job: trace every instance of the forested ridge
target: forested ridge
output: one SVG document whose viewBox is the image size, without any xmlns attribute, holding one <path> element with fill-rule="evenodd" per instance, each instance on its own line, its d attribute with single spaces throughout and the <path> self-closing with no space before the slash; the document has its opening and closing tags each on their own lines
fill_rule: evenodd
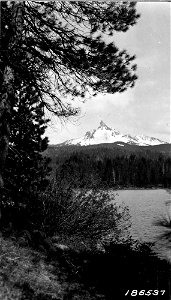
<svg viewBox="0 0 171 300">
<path fill-rule="evenodd" d="M 159 151 L 151 151 L 144 148 L 139 151 L 136 147 L 136 151 L 128 151 L 116 148 L 107 147 L 98 145 L 93 147 L 64 147 L 62 151 L 56 148 L 49 150 L 49 155 L 51 152 L 52 162 L 52 166 L 53 172 L 56 172 L 56 176 L 59 176 L 69 182 L 72 182 L 75 187 L 90 187 L 95 186 L 115 188 L 144 187 L 169 187 L 171 184 L 171 159 L 169 152 L 163 153 Z"/>
</svg>

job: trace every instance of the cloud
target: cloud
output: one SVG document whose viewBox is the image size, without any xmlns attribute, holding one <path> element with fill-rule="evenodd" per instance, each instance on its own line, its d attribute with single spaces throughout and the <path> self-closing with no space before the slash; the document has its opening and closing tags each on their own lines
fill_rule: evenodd
<svg viewBox="0 0 171 300">
<path fill-rule="evenodd" d="M 89 100 L 84 104 L 81 107 L 84 112 L 85 110 L 87 114 L 90 111 L 98 112 L 103 111 L 104 113 L 107 109 L 109 111 L 111 107 L 118 108 L 124 108 L 130 105 L 134 100 L 134 95 L 132 91 L 131 90 L 127 91 L 127 92 L 119 94 L 120 93 L 113 94 L 99 95 Z"/>
</svg>

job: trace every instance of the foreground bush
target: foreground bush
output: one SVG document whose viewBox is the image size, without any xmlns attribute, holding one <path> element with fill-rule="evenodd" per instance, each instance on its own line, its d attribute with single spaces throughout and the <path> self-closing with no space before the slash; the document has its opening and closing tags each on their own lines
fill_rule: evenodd
<svg viewBox="0 0 171 300">
<path fill-rule="evenodd" d="M 92 190 L 88 191 L 87 190 L 75 191 L 69 186 L 62 186 L 62 183 L 57 182 L 53 182 L 44 193 L 39 194 L 37 201 L 31 203 L 30 212 L 31 223 L 35 225 L 33 226 L 46 233 L 47 236 L 54 236 L 54 235 L 62 237 L 66 240 L 69 236 L 71 243 L 76 243 L 78 247 L 90 247 L 90 248 L 102 245 L 102 243 L 113 240 L 117 241 L 125 238 L 129 239 L 127 230 L 130 225 L 129 218 L 130 218 L 128 210 L 126 207 L 120 206 L 111 202 L 112 199 L 107 191 Z"/>
</svg>

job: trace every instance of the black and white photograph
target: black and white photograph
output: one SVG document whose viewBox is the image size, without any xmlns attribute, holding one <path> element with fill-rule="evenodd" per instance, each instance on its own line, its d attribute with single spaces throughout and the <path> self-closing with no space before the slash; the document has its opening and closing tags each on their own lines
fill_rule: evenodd
<svg viewBox="0 0 171 300">
<path fill-rule="evenodd" d="M 116 300 L 139 299 L 171 300 L 171 105 L 170 101 L 171 5 L 170 1 L 139 1 L 79 0 L 25 1 L 0 1 L 0 300 Z"/>
</svg>

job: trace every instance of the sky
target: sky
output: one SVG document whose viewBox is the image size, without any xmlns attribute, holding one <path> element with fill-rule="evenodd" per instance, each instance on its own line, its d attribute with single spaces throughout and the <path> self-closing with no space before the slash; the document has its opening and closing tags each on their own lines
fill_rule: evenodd
<svg viewBox="0 0 171 300">
<path fill-rule="evenodd" d="M 132 27 L 125 33 L 115 33 L 113 37 L 114 42 L 120 49 L 126 49 L 130 55 L 136 54 L 137 72 L 138 78 L 134 88 L 128 90 L 123 93 L 117 93 L 112 95 L 108 94 L 104 95 L 101 94 L 88 100 L 84 103 L 77 103 L 82 110 L 78 117 L 72 118 L 63 123 L 58 119 L 53 117 L 46 132 L 46 136 L 48 136 L 50 144 L 57 144 L 73 138 L 78 138 L 82 136 L 87 132 L 98 127 L 101 119 L 110 127 L 119 131 L 124 134 L 129 134 L 134 135 L 143 134 L 151 137 L 155 137 L 167 142 L 171 142 L 170 115 L 171 115 L 170 90 L 170 20 L 171 4 L 167 2 L 138 2 L 136 11 L 142 15 L 138 20 L 137 24 Z"/>
</svg>

